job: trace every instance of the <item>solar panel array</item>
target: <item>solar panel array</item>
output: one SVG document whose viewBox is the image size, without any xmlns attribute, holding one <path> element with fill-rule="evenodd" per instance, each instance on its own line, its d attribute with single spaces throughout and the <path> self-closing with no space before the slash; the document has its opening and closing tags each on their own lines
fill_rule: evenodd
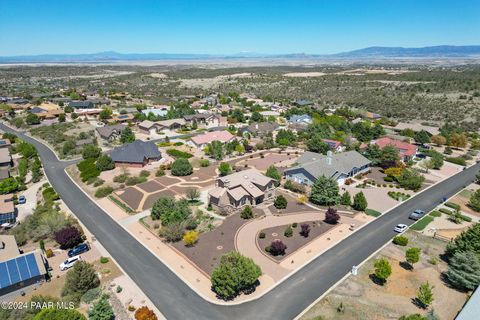
<svg viewBox="0 0 480 320">
<path fill-rule="evenodd" d="M 0 263 L 0 289 L 8 287 L 15 284 L 32 278 L 40 275 L 40 272 L 36 262 L 35 255 L 32 253 L 27 255 L 22 256 Z"/>
</svg>

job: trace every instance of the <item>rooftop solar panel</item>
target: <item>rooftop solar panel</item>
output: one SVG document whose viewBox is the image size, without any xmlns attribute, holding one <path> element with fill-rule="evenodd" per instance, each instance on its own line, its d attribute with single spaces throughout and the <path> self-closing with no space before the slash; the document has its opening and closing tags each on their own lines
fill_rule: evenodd
<svg viewBox="0 0 480 320">
<path fill-rule="evenodd" d="M 21 281 L 20 274 L 19 274 L 17 265 L 15 259 L 13 259 L 6 262 L 7 264 L 8 271 L 10 276 L 10 281 L 12 285 Z"/>
<path fill-rule="evenodd" d="M 2 263 L 0 263 L 0 288 L 4 288 L 9 286 L 10 284 L 10 280 L 9 275 L 7 269 L 6 263 L 4 262 Z"/>
<path fill-rule="evenodd" d="M 40 272 L 37 265 L 34 254 L 33 253 L 25 256 L 30 271 L 31 277 L 34 277 L 40 275 Z"/>
<path fill-rule="evenodd" d="M 18 268 L 20 275 L 22 281 L 26 280 L 30 278 L 31 278 L 28 266 L 26 260 L 24 256 L 22 256 L 15 259 L 17 263 Z"/>
</svg>

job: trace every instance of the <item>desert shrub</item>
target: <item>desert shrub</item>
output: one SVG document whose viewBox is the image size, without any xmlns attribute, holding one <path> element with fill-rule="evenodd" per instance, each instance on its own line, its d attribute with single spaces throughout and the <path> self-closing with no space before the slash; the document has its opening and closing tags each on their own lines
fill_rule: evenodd
<svg viewBox="0 0 480 320">
<path fill-rule="evenodd" d="M 242 210 L 240 214 L 242 219 L 249 219 L 253 218 L 253 211 L 251 207 L 247 205 L 248 206 L 245 206 L 243 210 Z"/>
<path fill-rule="evenodd" d="M 143 306 L 136 310 L 135 315 L 135 320 L 156 320 L 158 319 L 154 312 L 147 307 L 145 306 Z"/>
<path fill-rule="evenodd" d="M 393 243 L 400 246 L 406 246 L 408 243 L 408 238 L 404 236 L 397 236 L 393 238 Z"/>
<path fill-rule="evenodd" d="M 103 198 L 109 195 L 113 192 L 114 189 L 110 186 L 106 186 L 104 187 L 98 188 L 95 193 L 95 197 L 99 198 Z"/>
<path fill-rule="evenodd" d="M 284 234 L 284 236 L 287 237 L 292 237 L 293 235 L 293 230 L 291 226 L 289 226 L 285 229 Z"/>
<path fill-rule="evenodd" d="M 96 166 L 98 170 L 102 171 L 106 171 L 111 170 L 115 168 L 115 164 L 111 157 L 107 155 L 102 155 L 97 159 L 96 164 Z"/>
<path fill-rule="evenodd" d="M 95 163 L 95 159 L 91 158 L 90 158 L 83 160 L 77 164 L 77 166 L 80 172 L 80 176 L 82 181 L 85 182 L 91 178 L 95 178 L 99 176 L 101 171 L 97 168 Z"/>
<path fill-rule="evenodd" d="M 193 246 L 198 240 L 199 233 L 196 231 L 193 230 L 186 232 L 183 237 L 183 241 L 186 247 L 187 246 Z"/>
<path fill-rule="evenodd" d="M 284 255 L 287 248 L 287 246 L 280 240 L 275 240 L 271 242 L 271 243 L 265 250 L 269 253 L 274 256 Z M 267 249 L 268 247 L 268 251 Z"/>
<path fill-rule="evenodd" d="M 207 159 L 201 159 L 199 162 L 200 166 L 203 167 L 208 167 L 210 165 L 210 161 Z"/>
<path fill-rule="evenodd" d="M 103 257 L 103 255 L 100 259 L 100 263 L 105 264 L 109 262 L 109 259 L 107 257 Z"/>
<path fill-rule="evenodd" d="M 302 193 L 302 194 L 306 193 L 306 187 L 296 182 L 289 180 L 287 180 L 284 184 L 284 188 L 297 193 Z"/>
<path fill-rule="evenodd" d="M 164 176 L 165 174 L 165 170 L 160 168 L 156 171 L 155 176 L 157 177 Z"/>
<path fill-rule="evenodd" d="M 302 223 L 301 228 L 300 234 L 304 237 L 308 237 L 311 229 L 309 225 L 307 224 L 303 224 Z"/>
<path fill-rule="evenodd" d="M 193 157 L 193 154 L 192 154 L 178 150 L 179 149 L 168 149 L 166 153 L 176 159 L 181 158 L 188 159 Z"/>
<path fill-rule="evenodd" d="M 128 175 L 126 174 L 122 174 L 115 176 L 113 179 L 114 182 L 119 183 L 125 183 L 128 178 Z"/>
<path fill-rule="evenodd" d="M 183 158 L 179 158 L 174 161 L 172 165 L 171 170 L 172 175 L 177 176 L 186 176 L 192 174 L 193 170 L 192 166 L 187 159 Z"/>
<path fill-rule="evenodd" d="M 262 239 L 264 239 L 266 236 L 265 232 L 260 232 L 259 234 L 259 238 Z"/>
<path fill-rule="evenodd" d="M 459 165 L 464 166 L 466 166 L 466 160 L 462 157 L 447 157 L 446 156 L 445 161 Z"/>
<path fill-rule="evenodd" d="M 274 200 L 274 204 L 275 208 L 279 209 L 283 209 L 287 208 L 288 202 L 286 198 L 282 195 L 278 195 Z"/>
<path fill-rule="evenodd" d="M 328 208 L 325 214 L 325 222 L 331 224 L 336 224 L 340 220 L 340 216 L 338 214 L 336 209 L 332 208 Z"/>
<path fill-rule="evenodd" d="M 150 172 L 147 170 L 142 170 L 139 175 L 141 177 L 148 177 L 150 176 Z"/>
<path fill-rule="evenodd" d="M 74 267 L 67 272 L 66 279 L 61 295 L 70 299 L 77 302 L 81 300 L 79 299 L 88 291 L 92 289 L 96 288 L 100 285 L 100 281 L 94 268 L 93 265 L 84 261 L 78 261 L 74 266 Z"/>
<path fill-rule="evenodd" d="M 162 227 L 159 232 L 159 235 L 164 238 L 169 242 L 176 242 L 181 241 L 185 232 L 184 230 L 184 226 L 180 223 L 173 223 Z"/>
</svg>

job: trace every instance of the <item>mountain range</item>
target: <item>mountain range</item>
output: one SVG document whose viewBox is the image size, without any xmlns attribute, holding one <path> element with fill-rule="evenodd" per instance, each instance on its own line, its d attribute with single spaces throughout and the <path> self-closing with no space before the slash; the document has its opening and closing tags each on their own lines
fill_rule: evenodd
<svg viewBox="0 0 480 320">
<path fill-rule="evenodd" d="M 421 58 L 480 58 L 480 45 L 458 46 L 453 46 L 444 45 L 440 46 L 435 46 L 415 48 L 393 47 L 371 47 L 345 52 L 327 55 L 298 53 L 286 54 L 264 54 L 251 52 L 243 53 L 218 55 L 212 54 L 184 54 L 162 53 L 120 53 L 113 51 L 102 52 L 89 54 L 51 54 L 16 56 L 0 56 L 0 64 L 19 63 L 69 63 L 137 61 L 180 60 L 202 60 L 225 59 L 351 59 L 356 60 L 372 59 Z"/>
</svg>

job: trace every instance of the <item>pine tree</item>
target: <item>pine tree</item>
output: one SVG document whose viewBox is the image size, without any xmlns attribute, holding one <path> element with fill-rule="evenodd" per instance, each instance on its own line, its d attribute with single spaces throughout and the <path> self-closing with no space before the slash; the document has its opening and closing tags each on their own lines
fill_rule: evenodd
<svg viewBox="0 0 480 320">
<path fill-rule="evenodd" d="M 346 206 L 351 206 L 351 196 L 349 192 L 347 191 L 346 191 L 341 195 L 340 200 L 340 204 Z"/>
<path fill-rule="evenodd" d="M 338 204 L 339 199 L 339 188 L 337 183 L 335 180 L 329 179 L 324 176 L 320 176 L 316 181 L 312 188 L 310 195 L 310 201 L 315 204 L 329 206 Z"/>
<path fill-rule="evenodd" d="M 459 289 L 464 290 L 472 290 L 476 288 L 480 283 L 480 263 L 479 259 L 475 253 L 471 251 L 464 252 L 456 252 L 449 262 L 449 269 L 446 274 L 446 276 L 450 283 Z"/>
<path fill-rule="evenodd" d="M 115 319 L 115 315 L 111 306 L 108 300 L 108 296 L 107 295 L 103 295 L 93 306 L 88 312 L 89 320 L 111 320 Z"/>
<path fill-rule="evenodd" d="M 363 192 L 358 192 L 354 197 L 353 203 L 352 207 L 356 210 L 360 211 L 364 211 L 367 208 L 368 204 L 365 195 L 364 196 Z"/>
</svg>

